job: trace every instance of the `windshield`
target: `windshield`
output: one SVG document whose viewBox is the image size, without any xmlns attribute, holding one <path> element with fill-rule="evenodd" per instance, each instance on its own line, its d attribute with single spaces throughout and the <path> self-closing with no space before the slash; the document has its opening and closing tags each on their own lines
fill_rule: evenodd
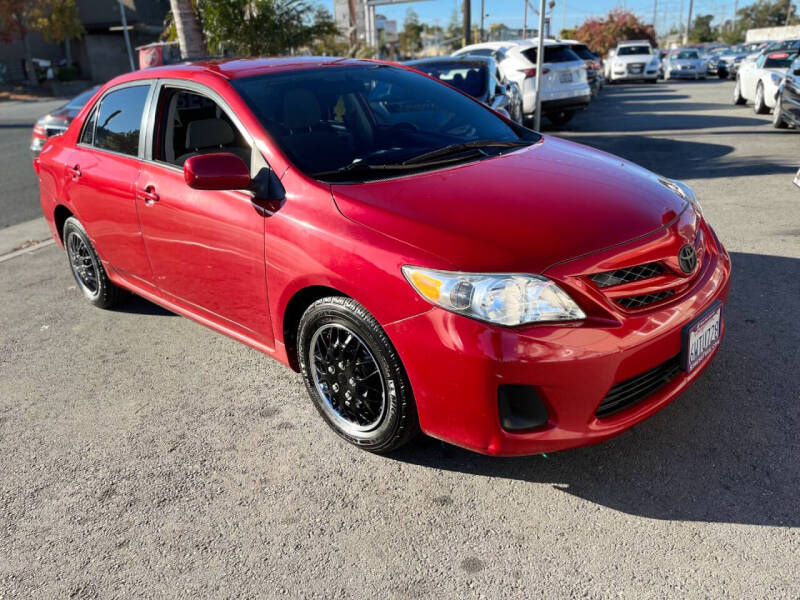
<svg viewBox="0 0 800 600">
<path fill-rule="evenodd" d="M 689 60 L 698 59 L 699 55 L 697 51 L 691 50 L 685 50 L 683 51 L 679 51 L 672 54 L 672 59 L 677 60 Z"/>
<path fill-rule="evenodd" d="M 408 64 L 414 68 L 439 79 L 474 97 L 482 97 L 487 91 L 488 72 L 484 64 L 453 61 L 454 62 L 428 62 L 420 64 Z"/>
<path fill-rule="evenodd" d="M 622 46 L 618 48 L 617 54 L 618 56 L 650 54 L 651 50 L 649 46 L 643 45 L 638 46 Z"/>
<path fill-rule="evenodd" d="M 444 158 L 416 163 L 415 159 L 450 146 L 487 141 L 495 142 L 487 153 L 478 146 L 446 160 L 474 160 L 512 150 L 515 145 L 534 143 L 539 135 L 522 127 L 508 123 L 489 109 L 462 94 L 423 75 L 403 68 L 383 64 L 327 67 L 264 75 L 234 80 L 233 85 L 287 157 L 305 174 L 326 180 L 385 178 L 390 167 L 408 173 L 411 163 L 414 170 L 433 168 L 434 162 L 443 162 Z M 330 173 L 342 170 L 342 178 Z"/>
</svg>

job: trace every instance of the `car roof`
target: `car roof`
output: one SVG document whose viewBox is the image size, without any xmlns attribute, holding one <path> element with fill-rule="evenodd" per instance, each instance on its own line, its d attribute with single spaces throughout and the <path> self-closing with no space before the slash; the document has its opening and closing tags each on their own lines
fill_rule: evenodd
<svg viewBox="0 0 800 600">
<path fill-rule="evenodd" d="M 416 66 L 429 64 L 446 63 L 455 63 L 474 64 L 484 66 L 491 64 L 494 61 L 489 57 L 466 54 L 462 54 L 457 56 L 449 56 L 431 57 L 406 61 L 403 64 L 410 66 Z"/>
<path fill-rule="evenodd" d="M 617 45 L 618 47 L 622 46 L 635 45 L 645 45 L 651 46 L 651 41 L 644 39 L 646 40 L 624 40 L 618 41 Z"/>
<path fill-rule="evenodd" d="M 214 75 L 227 80 L 231 80 L 277 72 L 286 72 L 304 70 L 315 68 L 364 65 L 373 65 L 377 63 L 392 64 L 373 60 L 330 57 L 307 57 L 270 58 L 244 58 L 207 60 L 155 67 L 131 72 L 114 79 L 115 83 L 142 79 L 165 78 L 191 78 L 199 74 Z"/>
</svg>

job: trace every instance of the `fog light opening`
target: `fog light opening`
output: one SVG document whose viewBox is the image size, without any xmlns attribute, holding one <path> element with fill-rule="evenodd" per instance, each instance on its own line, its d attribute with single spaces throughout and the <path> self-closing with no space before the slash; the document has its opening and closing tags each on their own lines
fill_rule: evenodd
<svg viewBox="0 0 800 600">
<path fill-rule="evenodd" d="M 534 388 L 528 385 L 516 385 L 506 384 L 498 386 L 498 409 L 501 426 L 505 431 L 518 432 L 544 427 L 549 421 L 549 414 L 544 404 Z"/>
</svg>

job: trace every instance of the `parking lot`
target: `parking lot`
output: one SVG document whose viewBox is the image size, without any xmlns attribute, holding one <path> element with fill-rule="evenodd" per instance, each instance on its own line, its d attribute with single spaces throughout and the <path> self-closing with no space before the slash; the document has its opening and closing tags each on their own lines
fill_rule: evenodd
<svg viewBox="0 0 800 600">
<path fill-rule="evenodd" d="M 800 596 L 800 332 L 794 314 L 800 307 L 800 190 L 791 183 L 800 162 L 800 132 L 772 129 L 768 116 L 731 103 L 732 81 L 711 81 L 608 86 L 590 108 L 554 134 L 615 153 L 662 174 L 690 182 L 733 261 L 732 292 L 724 313 L 728 334 L 714 363 L 688 392 L 648 421 L 604 444 L 544 456 L 510 459 L 487 458 L 427 438 L 387 458 L 356 451 L 330 432 L 309 401 L 299 376 L 251 349 L 138 298 L 113 312 L 92 308 L 80 296 L 61 250 L 51 244 L 0 262 L 0 590 L 0 598 L 303 597 L 328 598 L 521 598 L 525 597 L 724 598 L 795 598 Z M 53 107 L 45 104 L 0 106 L 0 228 L 33 219 L 39 212 L 35 178 L 25 149 L 35 114 Z"/>
</svg>

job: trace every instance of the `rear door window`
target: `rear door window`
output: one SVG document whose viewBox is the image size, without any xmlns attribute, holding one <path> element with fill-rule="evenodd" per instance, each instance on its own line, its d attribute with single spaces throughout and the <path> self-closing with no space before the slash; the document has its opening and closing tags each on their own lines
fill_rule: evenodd
<svg viewBox="0 0 800 600">
<path fill-rule="evenodd" d="M 143 113 L 150 88 L 149 84 L 126 87 L 112 91 L 103 98 L 100 105 L 94 130 L 94 140 L 93 144 L 96 148 L 133 156 L 139 156 L 139 143 Z"/>
</svg>

